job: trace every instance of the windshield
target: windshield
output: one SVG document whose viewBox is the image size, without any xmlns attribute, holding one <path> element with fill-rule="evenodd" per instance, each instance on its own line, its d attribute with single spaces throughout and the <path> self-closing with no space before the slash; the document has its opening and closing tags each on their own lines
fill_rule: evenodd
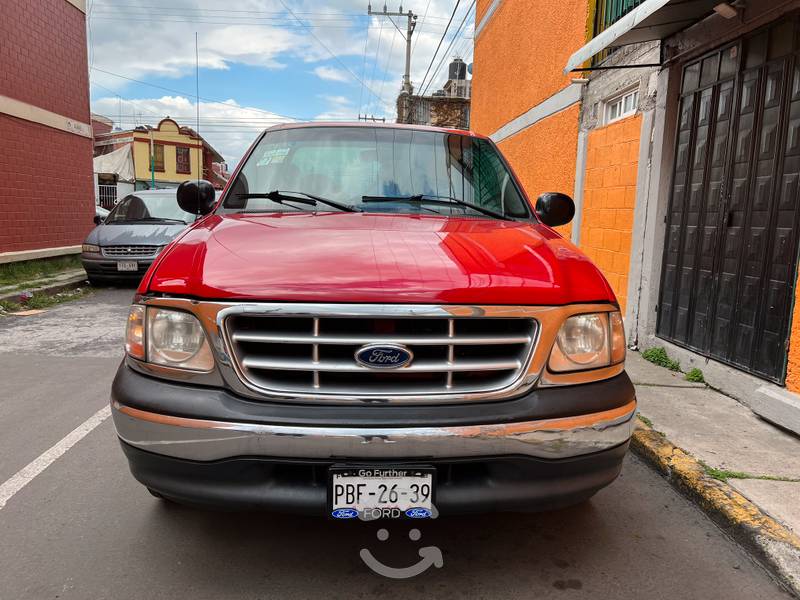
<svg viewBox="0 0 800 600">
<path fill-rule="evenodd" d="M 177 202 L 175 191 L 158 194 L 133 194 L 123 197 L 106 218 L 105 223 L 114 223 L 140 221 L 179 221 L 187 223 L 194 221 L 195 216 L 182 210 Z"/>
<path fill-rule="evenodd" d="M 283 203 L 251 196 L 278 190 L 310 194 L 371 212 L 434 213 L 452 215 L 466 215 L 486 218 L 485 214 L 448 199 L 455 199 L 510 217 L 528 217 L 529 212 L 510 174 L 491 142 L 463 135 L 395 128 L 335 127 L 309 127 L 272 131 L 265 135 L 242 168 L 226 197 L 223 208 L 227 212 L 267 212 L 332 210 L 329 206 Z"/>
</svg>

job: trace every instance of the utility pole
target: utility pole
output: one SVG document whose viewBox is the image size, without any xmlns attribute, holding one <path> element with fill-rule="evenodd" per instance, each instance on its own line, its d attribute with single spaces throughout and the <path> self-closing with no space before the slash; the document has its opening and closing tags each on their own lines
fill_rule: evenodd
<svg viewBox="0 0 800 600">
<path fill-rule="evenodd" d="M 404 13 L 401 4 L 397 12 L 389 12 L 385 3 L 381 12 L 373 11 L 370 3 L 368 6 L 368 15 L 373 16 L 398 17 L 406 17 L 407 21 L 407 26 L 405 38 L 406 44 L 405 67 L 403 79 L 402 91 L 405 95 L 405 111 L 407 114 L 410 97 L 413 92 L 413 87 L 410 80 L 410 68 L 412 43 L 412 36 L 416 26 L 417 16 L 410 10 Z M 393 20 L 393 24 L 397 27 Z"/>
</svg>

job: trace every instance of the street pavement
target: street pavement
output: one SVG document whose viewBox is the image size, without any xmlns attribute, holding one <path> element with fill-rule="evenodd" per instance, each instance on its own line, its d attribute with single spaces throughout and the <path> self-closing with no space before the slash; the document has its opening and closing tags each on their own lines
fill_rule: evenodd
<svg viewBox="0 0 800 600">
<path fill-rule="evenodd" d="M 30 317 L 0 317 L 0 600 L 59 598 L 69 599 L 230 598 L 402 598 L 429 597 L 452 598 L 700 598 L 749 599 L 789 598 L 770 577 L 690 503 L 635 457 L 629 457 L 619 480 L 583 505 L 551 513 L 518 515 L 502 514 L 414 523 L 422 538 L 410 540 L 410 523 L 373 524 L 259 513 L 224 513 L 185 508 L 157 501 L 130 476 L 110 419 L 66 445 L 63 438 L 107 405 L 110 385 L 122 354 L 122 333 L 132 289 L 103 289 L 89 297 Z M 443 552 L 443 566 L 407 580 L 386 579 L 370 571 L 358 555 L 365 547 L 388 566 L 403 567 L 419 562 L 419 548 L 436 545 Z M 379 541 L 377 532 L 382 527 L 389 531 L 389 540 Z M 2 489 L 15 491 L 3 506 Z"/>
</svg>

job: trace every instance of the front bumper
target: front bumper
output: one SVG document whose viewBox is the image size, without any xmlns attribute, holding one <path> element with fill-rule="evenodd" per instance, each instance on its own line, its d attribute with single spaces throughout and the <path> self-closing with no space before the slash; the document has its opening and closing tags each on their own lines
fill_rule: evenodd
<svg viewBox="0 0 800 600">
<path fill-rule="evenodd" d="M 389 406 L 293 406 L 245 400 L 222 390 L 166 382 L 138 374 L 122 363 L 112 393 L 112 416 L 134 476 L 143 484 L 171 498 L 199 504 L 325 514 L 326 469 L 334 464 L 432 464 L 439 470 L 437 507 L 444 513 L 501 510 L 543 509 L 578 501 L 612 482 L 618 475 L 634 425 L 636 402 L 632 385 L 624 373 L 612 380 L 566 388 L 538 390 L 511 401 L 465 405 L 409 407 Z"/>
<path fill-rule="evenodd" d="M 371 460 L 449 458 L 514 455 L 547 459 L 563 459 L 602 451 L 626 442 L 632 433 L 637 402 L 633 400 L 622 407 L 588 415 L 510 423 L 435 427 L 330 427 L 227 422 L 174 416 L 144 411 L 114 402 L 112 406 L 113 419 L 120 439 L 131 446 L 170 457 L 201 461 L 211 461 L 243 456 L 261 456 L 312 459 L 344 459 Z"/>
<path fill-rule="evenodd" d="M 104 257 L 96 254 L 92 255 L 82 254 L 80 258 L 83 266 L 88 276 L 97 279 L 112 279 L 116 280 L 121 279 L 141 279 L 154 260 L 154 258 L 137 259 L 135 258 L 127 259 L 131 261 L 135 260 L 138 264 L 137 271 L 117 271 L 117 264 L 118 260 Z"/>
</svg>

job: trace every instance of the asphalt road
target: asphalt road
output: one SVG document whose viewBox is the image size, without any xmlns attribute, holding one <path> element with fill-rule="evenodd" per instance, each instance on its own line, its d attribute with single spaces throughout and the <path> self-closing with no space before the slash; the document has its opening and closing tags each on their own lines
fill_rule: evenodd
<svg viewBox="0 0 800 600">
<path fill-rule="evenodd" d="M 701 513 L 644 464 L 630 456 L 619 480 L 582 506 L 551 513 L 447 519 L 417 524 L 422 539 L 409 540 L 409 523 L 381 525 L 267 514 L 210 512 L 173 506 L 154 499 L 130 476 L 109 418 L 67 449 L 58 442 L 107 404 L 110 384 L 121 357 L 122 331 L 132 290 L 105 289 L 84 300 L 59 306 L 37 316 L 0 318 L 0 600 L 63 598 L 89 599 L 206 598 L 442 598 L 691 598 L 758 599 L 788 598 L 758 566 Z M 444 565 L 407 580 L 389 580 L 370 571 L 359 556 L 365 547 L 388 566 L 405 567 L 420 561 L 417 549 L 436 545 L 443 553 Z M 18 489 L 3 506 L 1 490 Z M 390 538 L 380 542 L 376 534 L 384 526 Z M 14 476 L 30 463 L 38 467 Z"/>
</svg>

